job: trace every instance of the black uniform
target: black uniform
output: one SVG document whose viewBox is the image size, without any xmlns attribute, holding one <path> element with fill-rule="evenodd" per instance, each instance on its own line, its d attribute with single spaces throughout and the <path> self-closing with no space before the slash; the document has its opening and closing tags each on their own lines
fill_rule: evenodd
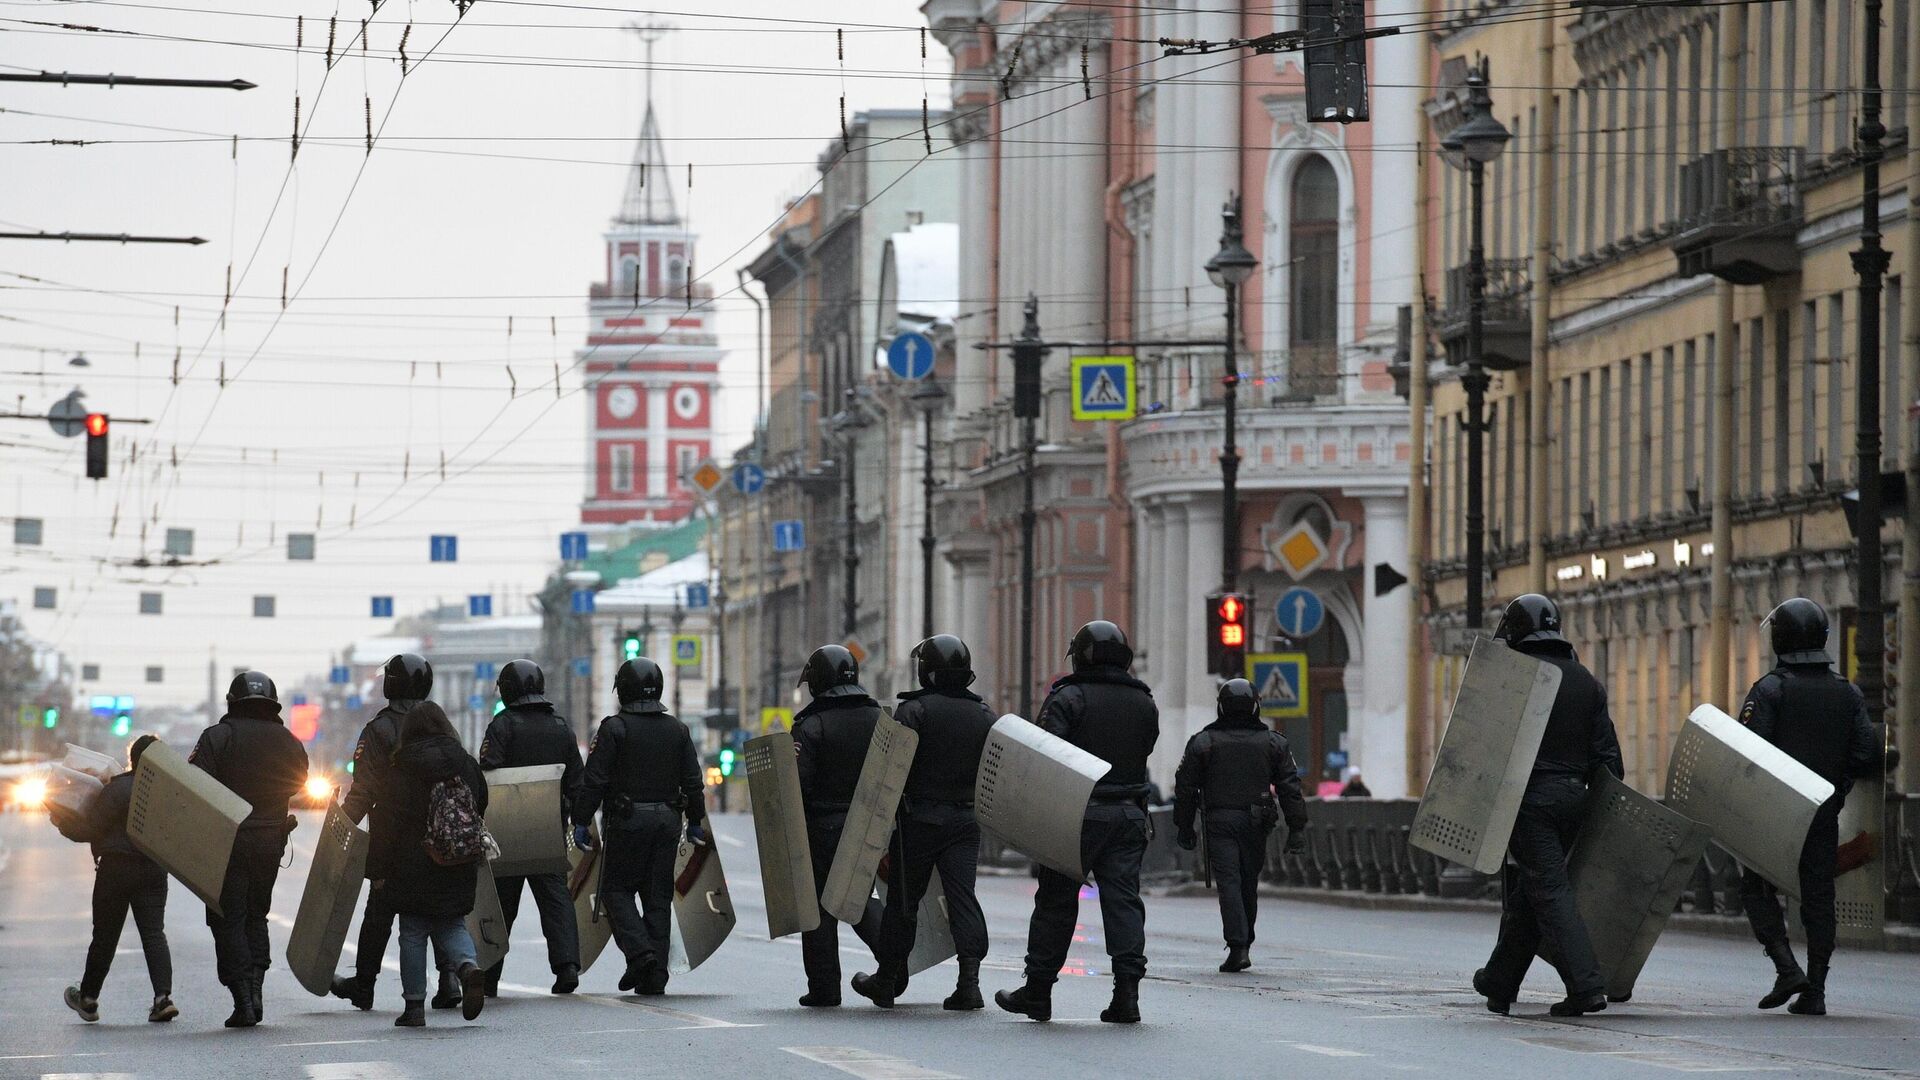
<svg viewBox="0 0 1920 1080">
<path fill-rule="evenodd" d="M 557 764 L 563 764 L 560 827 L 564 830 L 572 799 L 580 782 L 582 765 L 578 747 L 569 725 L 553 711 L 552 705 L 543 701 L 507 708 L 494 717 L 483 740 L 478 763 L 483 770 Z M 509 932 L 516 918 L 524 885 L 531 887 L 539 911 L 550 967 L 557 976 L 566 967 L 579 967 L 579 944 L 575 911 L 565 873 L 496 877 L 497 891 Z M 504 957 L 488 971 L 489 986 L 498 981 L 504 965 Z"/>
<path fill-rule="evenodd" d="M 1176 775 L 1175 824 L 1183 834 L 1192 832 L 1196 816 L 1203 818 L 1207 860 L 1218 891 L 1225 943 L 1243 949 L 1253 943 L 1257 908 L 1257 886 L 1264 868 L 1268 835 L 1284 814 L 1291 833 L 1300 832 L 1308 820 L 1297 767 L 1285 737 L 1267 727 L 1257 715 L 1221 717 L 1189 739 Z"/>
<path fill-rule="evenodd" d="M 878 703 L 856 684 L 830 688 L 805 706 L 794 718 L 792 730 L 796 745 L 798 775 L 807 821 L 810 850 L 816 883 L 825 884 L 876 725 L 883 715 Z M 811 993 L 838 999 L 840 970 L 838 920 L 822 907 L 819 927 L 802 933 L 803 961 Z M 860 920 L 853 926 L 857 935 L 879 959 L 883 910 L 879 899 L 870 897 Z"/>
<path fill-rule="evenodd" d="M 1510 840 L 1509 855 L 1518 872 L 1509 874 L 1498 940 L 1484 970 L 1486 979 L 1481 991 L 1493 1002 L 1509 1003 L 1514 1000 L 1535 955 L 1553 961 L 1571 999 L 1598 993 L 1605 986 L 1587 930 L 1577 909 L 1567 870 L 1567 859 L 1585 814 L 1588 780 L 1601 769 L 1623 778 L 1623 765 L 1604 687 L 1576 658 L 1570 643 L 1558 639 L 1523 641 L 1513 648 L 1557 667 L 1563 675 Z"/>
<path fill-rule="evenodd" d="M 669 948 L 675 865 L 682 819 L 696 824 L 706 817 L 700 763 L 687 728 L 657 700 L 626 703 L 618 713 L 603 719 L 590 747 L 583 781 L 571 810 L 575 824 L 585 826 L 604 805 L 602 844 L 605 860 L 599 893 L 610 918 L 613 935 L 636 982 L 664 986 Z"/>
<path fill-rule="evenodd" d="M 1862 691 L 1836 674 L 1824 660 L 1807 663 L 1781 663 L 1752 686 L 1738 717 L 1744 725 L 1834 785 L 1836 793 L 1817 810 L 1802 851 L 1799 867 L 1801 918 L 1807 937 L 1809 975 L 1818 972 L 1814 987 L 1823 992 L 1825 971 L 1834 948 L 1836 925 L 1834 884 L 1839 814 L 1854 779 L 1879 775 L 1883 747 L 1869 720 Z M 1757 940 L 1771 951 L 1788 948 L 1787 930 L 1775 887 L 1752 870 L 1742 872 L 1743 905 Z"/>
<path fill-rule="evenodd" d="M 1081 831 L 1081 863 L 1097 883 L 1107 949 L 1117 979 L 1139 980 L 1146 973 L 1144 910 L 1139 888 L 1140 867 L 1149 838 L 1147 760 L 1159 735 L 1158 711 L 1147 686 L 1116 665 L 1096 664 L 1056 680 L 1042 708 L 1038 726 L 1111 763 L 1111 770 L 1095 785 Z M 1038 882 L 1025 962 L 1027 986 L 1051 987 L 1067 958 L 1077 917 L 1080 882 L 1044 866 L 1036 871 Z"/>
<path fill-rule="evenodd" d="M 289 801 L 305 786 L 309 762 L 301 742 L 280 722 L 278 702 L 250 698 L 230 703 L 228 714 L 201 734 L 189 760 L 247 801 L 253 807 L 236 836 L 220 898 L 221 914 L 209 907 L 206 920 L 213 933 L 219 981 L 231 989 L 253 985 L 257 1003 L 259 985 L 271 963 L 267 923 L 273 889 L 293 820 L 288 814 Z"/>
<path fill-rule="evenodd" d="M 352 785 L 342 803 L 342 809 L 355 824 L 366 820 L 370 835 L 392 829 L 393 808 L 385 805 L 386 791 L 382 788 L 391 769 L 391 760 L 403 719 L 417 701 L 392 698 L 363 728 L 355 747 Z M 370 988 L 380 972 L 397 915 L 388 890 L 370 888 L 360 926 L 355 961 L 356 978 Z M 433 945 L 437 969 L 443 973 L 453 970 L 436 940 Z M 369 866 L 368 879 L 374 875 Z"/>
<path fill-rule="evenodd" d="M 881 936 L 880 973 L 898 994 L 908 983 L 907 963 L 917 932 L 917 913 L 936 869 L 940 875 L 953 942 L 960 961 L 979 961 L 987 954 L 989 933 L 975 891 L 980 834 L 973 810 L 975 785 L 985 742 L 996 718 L 981 698 L 965 689 L 931 688 L 903 693 L 894 719 L 919 734 L 919 742 L 903 793 L 892 857 L 892 873 Z"/>
<path fill-rule="evenodd" d="M 172 968 L 163 925 L 169 880 L 165 870 L 134 848 L 125 829 L 135 775 L 130 771 L 114 776 L 86 807 L 80 830 L 88 837 L 97 866 L 92 898 L 93 930 L 80 987 L 82 997 L 97 1000 L 114 957 L 129 909 L 135 919 L 155 998 L 170 996 Z"/>
</svg>

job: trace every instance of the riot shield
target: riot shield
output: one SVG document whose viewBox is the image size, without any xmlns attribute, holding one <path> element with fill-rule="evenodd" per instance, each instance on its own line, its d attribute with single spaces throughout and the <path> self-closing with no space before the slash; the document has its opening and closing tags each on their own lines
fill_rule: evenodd
<svg viewBox="0 0 1920 1080">
<path fill-rule="evenodd" d="M 695 969 L 717 951 L 737 922 L 717 848 L 711 839 L 705 845 L 696 845 L 682 838 L 676 857 L 672 920 L 675 943 L 670 971 L 677 974 Z"/>
<path fill-rule="evenodd" d="M 1412 846 L 1488 875 L 1499 872 L 1561 679 L 1558 668 L 1514 650 L 1493 639 L 1481 637 L 1474 645 L 1409 836 Z"/>
<path fill-rule="evenodd" d="M 871 896 L 880 863 L 887 851 L 894 828 L 897 808 L 919 739 L 918 734 L 888 717 L 876 723 L 840 839 L 820 895 L 820 907 L 844 922 L 857 925 Z"/>
<path fill-rule="evenodd" d="M 605 856 L 596 825 L 592 831 L 596 847 L 583 851 L 568 843 L 568 856 L 571 866 L 568 877 L 569 893 L 575 909 L 580 956 L 580 967 L 582 974 L 590 969 L 611 939 L 611 923 L 600 901 L 600 885 Z"/>
<path fill-rule="evenodd" d="M 917 909 L 915 939 L 906 964 L 909 975 L 916 975 L 954 957 L 957 952 L 952 936 L 942 881 L 937 871 L 930 876 L 928 887 Z M 883 878 L 878 888 L 881 899 L 886 901 L 890 887 Z"/>
<path fill-rule="evenodd" d="M 814 929 L 820 924 L 820 907 L 816 891 L 797 768 L 795 744 L 790 732 L 778 731 L 746 741 L 743 754 L 765 898 L 770 939 Z"/>
<path fill-rule="evenodd" d="M 334 799 L 322 825 L 296 917 L 285 948 L 287 966 L 306 990 L 317 996 L 327 996 L 360 893 L 369 847 L 368 833 L 355 826 Z"/>
<path fill-rule="evenodd" d="M 493 872 L 486 860 L 476 862 L 476 874 L 474 907 L 466 917 L 466 924 L 475 947 L 477 965 L 485 970 L 504 958 L 509 949 L 509 928 L 503 913 Z"/>
<path fill-rule="evenodd" d="M 1609 993 L 1616 1001 L 1630 996 L 1639 973 L 1695 871 L 1711 837 L 1709 828 L 1669 809 L 1606 773 L 1590 794 L 1587 814 L 1569 862 L 1569 876 Z"/>
<path fill-rule="evenodd" d="M 136 772 L 127 825 L 128 836 L 134 847 L 183 883 L 213 911 L 220 913 L 219 897 L 239 826 L 251 812 L 250 804 L 164 743 L 155 742 L 145 750 Z"/>
<path fill-rule="evenodd" d="M 499 846 L 501 854 L 490 866 L 494 875 L 506 877 L 569 873 L 570 863 L 562 812 L 561 783 L 565 767 L 561 764 L 496 769 L 487 772 L 488 804 L 485 816 L 487 828 Z"/>
<path fill-rule="evenodd" d="M 1798 862 L 1815 812 L 1834 792 L 1833 785 L 1713 705 L 1701 705 L 1689 715 L 1674 744 L 1667 777 L 1668 807 L 1711 828 L 1715 841 L 1783 892 L 1798 897 Z"/>
<path fill-rule="evenodd" d="M 1885 785 L 1879 780 L 1856 780 L 1840 812 L 1838 821 L 1840 852 L 1835 883 L 1838 940 L 1865 945 L 1879 945 L 1884 937 L 1886 860 L 1885 849 Z"/>
<path fill-rule="evenodd" d="M 1041 864 L 1078 880 L 1086 877 L 1081 863 L 1080 840 L 1083 820 L 1094 784 L 1111 769 L 1111 764 L 1013 714 L 1003 715 L 989 732 L 976 782 L 975 813 L 980 827 Z"/>
</svg>

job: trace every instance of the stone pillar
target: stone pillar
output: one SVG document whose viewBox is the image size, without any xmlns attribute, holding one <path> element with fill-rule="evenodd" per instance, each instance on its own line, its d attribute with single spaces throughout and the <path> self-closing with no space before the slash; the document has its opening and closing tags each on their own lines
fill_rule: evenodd
<svg viewBox="0 0 1920 1080">
<path fill-rule="evenodd" d="M 1163 616 L 1169 624 L 1180 627 L 1186 643 L 1185 665 L 1186 679 L 1181 696 L 1166 698 L 1161 706 L 1161 733 L 1158 758 L 1169 761 L 1168 772 L 1163 779 L 1156 770 L 1156 778 L 1168 783 L 1188 737 L 1213 719 L 1217 681 L 1207 670 L 1206 615 L 1202 601 L 1206 594 L 1219 586 L 1222 533 L 1222 512 L 1219 497 L 1210 491 L 1195 495 L 1187 507 L 1188 529 L 1184 549 L 1179 553 L 1185 564 L 1181 591 L 1176 604 Z"/>
<path fill-rule="evenodd" d="M 1363 662 L 1357 703 L 1350 720 L 1351 764 L 1359 768 L 1376 798 L 1406 797 L 1407 728 L 1404 673 L 1402 669 L 1411 628 L 1409 607 L 1399 592 L 1381 598 L 1373 595 L 1370 570 L 1364 580 L 1362 611 L 1362 652 Z M 1364 516 L 1364 541 L 1368 564 L 1404 560 L 1407 544 L 1407 504 L 1404 495 L 1360 495 Z"/>
<path fill-rule="evenodd" d="M 1145 665 L 1136 665 L 1136 672 L 1151 685 L 1156 684 L 1167 669 L 1169 647 L 1164 620 L 1157 618 L 1157 609 L 1161 600 L 1161 562 L 1165 548 L 1166 510 L 1160 502 L 1136 503 L 1139 524 L 1136 536 L 1136 582 L 1135 625 L 1130 629 L 1138 652 L 1144 649 L 1148 658 Z"/>
<path fill-rule="evenodd" d="M 1155 674 L 1151 685 L 1161 712 L 1161 735 L 1153 760 L 1153 776 L 1165 786 L 1169 784 L 1185 742 L 1177 733 L 1187 676 L 1187 656 L 1190 650 L 1185 631 L 1186 621 L 1181 616 L 1187 591 L 1188 510 L 1193 497 L 1178 494 L 1164 499 L 1161 541 L 1153 557 L 1155 598 L 1151 608 L 1142 611 L 1140 621 L 1160 628 L 1164 658 L 1153 660 Z"/>
</svg>

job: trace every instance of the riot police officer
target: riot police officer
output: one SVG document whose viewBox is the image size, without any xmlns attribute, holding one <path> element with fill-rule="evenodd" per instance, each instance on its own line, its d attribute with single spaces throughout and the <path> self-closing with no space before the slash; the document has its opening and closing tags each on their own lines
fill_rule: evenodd
<svg viewBox="0 0 1920 1080">
<path fill-rule="evenodd" d="M 496 683 L 504 709 L 492 719 L 483 741 L 478 763 L 483 770 L 557 764 L 563 764 L 560 826 L 564 829 L 570 803 L 580 781 L 582 764 L 577 743 L 568 723 L 557 715 L 544 693 L 544 673 L 532 660 L 516 659 L 501 668 Z M 554 978 L 553 994 L 570 994 L 578 987 L 579 945 L 575 911 L 564 872 L 495 878 L 502 912 L 510 932 L 520 904 L 523 886 L 531 887 L 538 909 Z M 505 958 L 487 971 L 486 995 L 496 996 Z"/>
<path fill-rule="evenodd" d="M 383 808 L 382 784 L 390 768 L 402 721 L 412 707 L 427 699 L 434 681 L 430 662 L 416 653 L 392 655 L 383 668 L 382 692 L 387 702 L 363 728 L 355 747 L 352 783 L 341 808 L 355 824 L 366 819 L 370 834 L 390 828 L 391 808 Z M 373 990 L 397 916 L 385 891 L 370 888 L 360 926 L 354 975 L 334 977 L 331 993 L 364 1011 L 373 1008 Z M 435 944 L 440 983 L 431 1003 L 436 1010 L 460 1006 L 462 998 L 459 982 Z"/>
<path fill-rule="evenodd" d="M 683 816 L 690 841 L 707 843 L 702 773 L 689 731 L 661 702 L 664 680 L 660 666 L 642 656 L 623 662 L 614 679 L 620 711 L 603 719 L 590 746 L 583 782 L 572 806 L 576 843 L 584 849 L 592 845 L 589 829 L 595 811 L 604 808 L 605 863 L 600 888 L 616 942 L 627 962 L 618 988 L 652 996 L 665 993 L 676 858 Z"/>
<path fill-rule="evenodd" d="M 309 761 L 301 742 L 283 725 L 274 682 L 261 672 L 249 670 L 234 677 L 227 693 L 227 714 L 201 734 L 188 760 L 248 802 L 252 808 L 236 834 L 221 891 L 219 913 L 209 906 L 206 919 L 213 935 L 218 979 L 232 994 L 234 1007 L 224 1026 L 249 1028 L 263 1020 L 262 987 L 270 956 L 267 920 L 280 861 L 295 820 L 288 813 L 289 802 L 305 785 Z"/>
<path fill-rule="evenodd" d="M 837 644 L 817 648 L 804 665 L 800 680 L 812 693 L 812 700 L 794 717 L 792 731 L 796 746 L 797 766 L 816 883 L 826 882 L 876 725 L 883 715 L 878 704 L 859 683 L 858 663 L 848 649 Z M 802 933 L 802 954 L 809 990 L 798 1002 L 807 1007 L 833 1007 L 841 1002 L 838 920 L 822 907 L 819 927 Z M 879 901 L 870 896 L 854 932 L 878 957 L 883 910 Z"/>
<path fill-rule="evenodd" d="M 1738 718 L 1747 727 L 1834 785 L 1834 794 L 1817 811 L 1804 844 L 1798 868 L 1801 918 L 1807 937 L 1808 966 L 1804 973 L 1795 960 L 1775 887 L 1751 869 L 1743 871 L 1741 893 L 1753 933 L 1777 968 L 1775 985 L 1757 1004 L 1762 1009 L 1773 1009 L 1793 998 L 1788 1011 L 1805 1015 L 1825 1015 L 1825 984 L 1836 935 L 1835 886 L 1838 817 L 1854 779 L 1877 776 L 1883 766 L 1883 742 L 1868 720 L 1863 693 L 1832 670 L 1826 648 L 1829 626 L 1826 610 L 1810 599 L 1792 598 L 1777 606 L 1767 618 L 1777 665 L 1751 687 Z"/>
<path fill-rule="evenodd" d="M 1559 668 L 1562 677 L 1509 843 L 1510 868 L 1498 940 L 1485 967 L 1475 972 L 1472 984 L 1492 1012 L 1507 1014 L 1536 953 L 1553 961 L 1565 985 L 1566 998 L 1550 1007 L 1554 1016 L 1573 1016 L 1604 1010 L 1608 999 L 1590 936 L 1577 908 L 1566 862 L 1584 816 L 1588 783 L 1603 768 L 1618 778 L 1624 776 L 1621 756 L 1603 685 L 1577 659 L 1573 648 L 1561 634 L 1558 606 L 1541 594 L 1524 594 L 1508 604 L 1494 636 L 1514 649 Z"/>
<path fill-rule="evenodd" d="M 1302 846 L 1308 819 L 1297 767 L 1285 738 L 1261 721 L 1259 696 L 1247 679 L 1226 680 L 1217 693 L 1216 720 L 1189 739 L 1176 775 L 1175 819 L 1180 847 L 1191 851 L 1198 845 L 1194 822 L 1199 817 L 1206 831 L 1208 864 L 1217 889 L 1228 956 L 1218 970 L 1231 973 L 1249 969 L 1258 899 L 1257 888 L 1265 864 L 1268 835 L 1284 815 L 1289 828 L 1289 847 Z"/>
<path fill-rule="evenodd" d="M 1103 620 L 1087 623 L 1073 636 L 1068 653 L 1073 671 L 1054 683 L 1041 709 L 1038 726 L 1112 764 L 1110 770 L 1096 783 L 1081 826 L 1081 863 L 1097 882 L 1108 955 L 1112 958 L 1114 989 L 1111 1003 L 1099 1016 L 1107 1023 L 1139 1022 L 1138 985 L 1146 970 L 1144 912 L 1139 885 L 1140 867 L 1149 839 L 1147 760 L 1159 735 L 1158 711 L 1147 685 L 1128 674 L 1134 655 L 1124 633 L 1113 623 Z M 1067 957 L 1077 917 L 1079 881 L 1044 866 L 1036 871 L 1038 882 L 1025 962 L 1025 983 L 1014 990 L 995 993 L 1000 1008 L 1043 1021 L 1051 1019 L 1051 990 Z"/>
<path fill-rule="evenodd" d="M 997 718 L 981 698 L 967 689 L 975 679 L 969 649 L 959 637 L 942 634 L 921 642 L 912 653 L 921 689 L 903 693 L 894 718 L 920 738 L 904 788 L 892 854 L 892 873 L 881 934 L 880 967 L 874 975 L 855 975 L 852 988 L 883 1007 L 890 1007 L 908 983 L 907 963 L 917 931 L 917 914 L 935 871 L 939 873 L 960 971 L 955 990 L 942 1004 L 946 1010 L 972 1010 L 984 1008 L 977 976 L 988 947 L 987 924 L 974 891 L 981 834 L 973 811 L 975 783 L 987 736 Z"/>
</svg>

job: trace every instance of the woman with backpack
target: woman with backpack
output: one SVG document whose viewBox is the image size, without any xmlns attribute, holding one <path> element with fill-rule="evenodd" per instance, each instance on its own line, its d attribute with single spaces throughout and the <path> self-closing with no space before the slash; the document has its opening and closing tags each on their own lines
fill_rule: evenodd
<svg viewBox="0 0 1920 1080">
<path fill-rule="evenodd" d="M 373 833 L 367 875 L 399 917 L 401 969 L 404 1009 L 395 1026 L 424 1027 L 427 989 L 427 944 L 430 937 L 454 965 L 462 986 L 462 1012 L 466 1020 L 476 1019 L 484 1004 L 484 973 L 474 964 L 475 948 L 464 921 L 474 904 L 477 862 L 486 856 L 483 817 L 487 801 L 487 785 L 476 761 L 459 743 L 454 729 L 441 707 L 429 700 L 413 707 L 404 717 L 383 792 L 383 802 L 392 806 L 394 827 Z"/>
</svg>

